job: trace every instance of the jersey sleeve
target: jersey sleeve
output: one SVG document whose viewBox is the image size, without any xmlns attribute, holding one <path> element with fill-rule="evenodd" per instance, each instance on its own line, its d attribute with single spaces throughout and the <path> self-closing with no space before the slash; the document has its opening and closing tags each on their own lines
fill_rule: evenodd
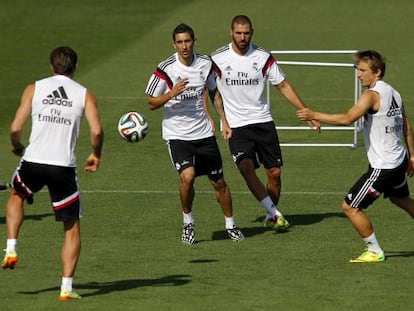
<svg viewBox="0 0 414 311">
<path fill-rule="evenodd" d="M 214 72 L 212 71 L 211 71 L 207 79 L 207 83 L 206 84 L 208 89 L 211 90 L 215 90 L 217 87 L 216 80 L 216 76 Z"/>
<path fill-rule="evenodd" d="M 272 55 L 270 55 L 268 59 L 264 68 L 265 72 L 263 73 L 268 76 L 269 81 L 272 85 L 276 85 L 280 84 L 283 80 L 285 80 L 286 76 L 282 69 L 281 69 Z"/>
<path fill-rule="evenodd" d="M 170 80 L 168 76 L 165 72 L 158 68 L 157 68 L 151 76 L 147 86 L 146 89 L 145 93 L 150 96 L 156 97 L 162 95 L 167 92 L 168 92 L 169 89 L 172 89 L 173 85 L 172 81 Z"/>
</svg>

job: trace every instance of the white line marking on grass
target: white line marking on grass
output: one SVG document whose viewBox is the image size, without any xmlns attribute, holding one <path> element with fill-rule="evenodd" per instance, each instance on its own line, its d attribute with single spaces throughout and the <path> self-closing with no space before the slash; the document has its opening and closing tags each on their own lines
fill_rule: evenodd
<svg viewBox="0 0 414 311">
<path fill-rule="evenodd" d="M 109 194 L 113 193 L 136 194 L 174 194 L 174 195 L 178 194 L 178 190 L 176 191 L 162 190 L 81 190 L 82 193 L 98 193 L 103 194 L 107 193 Z M 282 191 L 282 195 L 344 195 L 345 192 L 321 191 L 300 191 L 296 192 L 288 191 Z M 197 193 L 213 194 L 215 192 L 211 190 L 196 190 L 196 194 Z M 234 190 L 230 192 L 233 194 L 252 194 L 248 191 L 234 191 Z"/>
</svg>

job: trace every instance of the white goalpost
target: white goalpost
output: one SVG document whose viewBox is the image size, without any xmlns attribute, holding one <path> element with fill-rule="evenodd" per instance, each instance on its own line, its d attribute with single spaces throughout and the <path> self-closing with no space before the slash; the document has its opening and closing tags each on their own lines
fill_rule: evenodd
<svg viewBox="0 0 414 311">
<path fill-rule="evenodd" d="M 353 131 L 353 141 L 349 143 L 314 143 L 310 142 L 304 143 L 281 143 L 280 146 L 323 146 L 334 147 L 343 146 L 355 148 L 358 144 L 357 134 L 362 128 L 362 121 L 361 119 L 354 122 L 353 126 L 322 126 L 321 131 Z M 356 103 L 361 93 L 361 84 L 357 77 L 356 71 L 353 63 L 320 62 L 298 61 L 278 61 L 279 66 L 280 65 L 309 66 L 316 66 L 353 68 L 354 90 L 353 98 L 355 103 Z M 281 55 L 284 54 L 294 54 L 298 55 L 305 54 L 354 54 L 357 50 L 274 50 L 269 53 Z M 276 126 L 276 130 L 312 130 L 307 126 Z M 270 101 L 270 84 L 267 83 L 266 96 L 268 104 Z"/>
</svg>

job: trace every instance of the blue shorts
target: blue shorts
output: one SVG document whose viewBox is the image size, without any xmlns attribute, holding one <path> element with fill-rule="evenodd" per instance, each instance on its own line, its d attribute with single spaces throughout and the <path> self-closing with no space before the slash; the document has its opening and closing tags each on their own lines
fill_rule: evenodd
<svg viewBox="0 0 414 311">
<path fill-rule="evenodd" d="M 45 186 L 48 187 L 52 205 L 55 215 L 56 221 L 62 221 L 77 220 L 82 216 L 82 212 L 80 200 L 80 194 L 77 179 L 76 167 L 66 167 L 43 164 L 22 161 L 13 176 L 12 184 L 16 192 L 26 199 L 29 204 L 33 202 L 33 195 Z"/>
</svg>

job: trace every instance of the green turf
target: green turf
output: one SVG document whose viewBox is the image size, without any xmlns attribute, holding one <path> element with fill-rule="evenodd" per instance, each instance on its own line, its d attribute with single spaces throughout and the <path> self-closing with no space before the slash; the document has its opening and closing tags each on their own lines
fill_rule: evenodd
<svg viewBox="0 0 414 311">
<path fill-rule="evenodd" d="M 9 179 L 19 160 L 9 152 L 8 129 L 24 86 L 35 79 L 48 75 L 48 52 L 57 45 L 68 44 L 79 52 L 79 68 L 76 79 L 90 88 L 97 95 L 106 136 L 101 169 L 96 175 L 82 172 L 83 161 L 90 151 L 86 125 L 80 139 L 78 161 L 85 216 L 82 222 L 83 247 L 74 285 L 84 300 L 61 303 L 57 300 L 60 275 L 61 224 L 54 221 L 46 191 L 36 195 L 35 204 L 26 208 L 26 217 L 19 240 L 20 263 L 14 271 L 0 271 L 0 310 L 190 310 L 409 310 L 414 302 L 412 275 L 414 248 L 410 239 L 414 229 L 411 219 L 382 198 L 368 213 L 374 223 L 377 235 L 388 256 L 386 263 L 367 265 L 351 265 L 347 261 L 363 250 L 362 242 L 341 213 L 340 204 L 344 194 L 367 165 L 364 148 L 285 147 L 281 208 L 293 225 L 289 233 L 277 235 L 261 227 L 264 211 L 248 192 L 231 160 L 226 143 L 219 139 L 224 161 L 226 179 L 232 190 L 236 220 L 246 236 L 244 243 L 233 243 L 225 237 L 223 218 L 208 181 L 203 177 L 196 182 L 195 213 L 198 244 L 188 247 L 180 243 L 181 216 L 177 191 L 178 181 L 159 133 L 162 111 L 149 112 L 143 90 L 157 63 L 172 54 L 171 31 L 178 23 L 185 22 L 194 27 L 198 38 L 197 51 L 208 53 L 229 41 L 229 22 L 235 14 L 251 15 L 255 29 L 254 42 L 270 50 L 378 49 L 388 58 L 386 80 L 400 90 L 410 116 L 414 116 L 412 78 L 413 23 L 414 6 L 410 0 L 344 1 L 315 0 L 203 1 L 28 1 L 16 0 L 3 3 L 0 12 L 0 108 L 0 180 Z M 328 111 L 341 111 L 353 103 L 353 72 L 349 69 L 284 67 L 284 71 L 309 106 Z M 144 112 L 150 122 L 149 136 L 140 144 L 129 144 L 117 137 L 116 122 L 120 115 L 129 110 Z M 279 132 L 282 142 L 351 142 L 351 132 L 325 132 L 319 135 L 309 131 L 297 132 Z M 302 125 L 295 118 L 293 109 L 272 89 L 271 97 L 273 112 L 279 125 Z M 309 56 L 304 60 L 350 62 L 353 58 L 347 56 Z M 0 248 L 4 247 L 6 235 L 5 217 L 0 216 Z M 5 205 L 8 193 L 0 192 L 0 207 Z M 303 56 L 276 56 L 279 60 L 299 59 Z"/>
</svg>

